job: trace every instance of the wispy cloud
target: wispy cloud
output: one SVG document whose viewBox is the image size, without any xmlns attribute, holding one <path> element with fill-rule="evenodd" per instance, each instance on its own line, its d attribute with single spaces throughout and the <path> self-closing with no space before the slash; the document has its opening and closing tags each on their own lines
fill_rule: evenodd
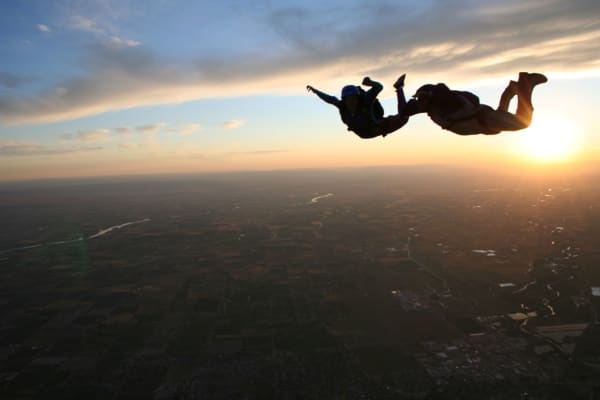
<svg viewBox="0 0 600 400">
<path fill-rule="evenodd" d="M 244 124 L 245 126 L 245 120 L 237 119 L 233 119 L 235 120 L 230 120 L 223 123 L 223 128 L 228 129 L 235 129 L 243 126 Z"/>
<path fill-rule="evenodd" d="M 99 27 L 97 23 L 93 19 L 80 15 L 73 15 L 68 26 L 69 28 L 75 30 L 99 34 L 104 34 L 105 30 Z"/>
<path fill-rule="evenodd" d="M 152 124 L 141 125 L 134 128 L 128 127 L 119 127 L 111 129 L 103 128 L 93 129 L 75 132 L 76 133 L 65 133 L 59 136 L 65 140 L 74 140 L 84 142 L 99 141 L 109 139 L 111 136 L 111 131 L 122 137 L 132 136 L 134 133 L 152 135 L 158 132 L 162 129 L 167 126 L 165 123 L 156 123 Z M 187 134 L 197 131 L 201 127 L 197 124 L 190 124 L 181 128 L 180 132 Z"/>
<path fill-rule="evenodd" d="M 24 79 L 14 74 L 5 72 L 0 72 L 0 87 L 3 87 L 11 89 L 16 87 L 24 81 Z"/>
<path fill-rule="evenodd" d="M 72 153 L 95 151 L 102 150 L 102 147 L 90 147 L 68 148 L 53 148 L 37 144 L 17 142 L 5 142 L 0 144 L 0 156 L 10 156 L 14 157 L 31 156 L 43 156 L 62 155 Z"/>
<path fill-rule="evenodd" d="M 119 35 L 111 34 L 114 29 L 106 28 L 104 27 L 94 19 L 80 15 L 76 15 L 71 17 L 70 23 L 66 26 L 70 29 L 90 33 L 96 35 L 105 46 L 115 49 L 117 49 L 140 46 L 141 42 L 128 38 L 124 38 Z"/>
<path fill-rule="evenodd" d="M 196 123 L 193 123 L 182 126 L 178 131 L 178 133 L 183 136 L 187 136 L 199 131 L 202 129 L 201 125 L 200 125 Z"/>
<path fill-rule="evenodd" d="M 117 127 L 119 128 L 115 128 L 115 130 L 119 135 L 123 136 L 127 136 L 132 134 L 133 132 L 133 130 L 129 127 Z"/>
<path fill-rule="evenodd" d="M 38 30 L 45 33 L 50 33 L 51 31 L 51 30 L 48 25 L 41 23 L 37 25 Z"/>
<path fill-rule="evenodd" d="M 129 142 L 119 143 L 119 147 L 125 149 L 129 149 L 127 150 L 142 148 L 143 146 L 142 144 L 138 143 Z"/>
<path fill-rule="evenodd" d="M 96 130 L 91 130 L 79 132 L 77 134 L 77 138 L 81 141 L 97 141 L 107 139 L 110 135 L 108 130 L 106 129 L 98 129 Z"/>
<path fill-rule="evenodd" d="M 74 133 L 68 133 L 61 135 L 62 138 L 68 140 L 75 140 L 85 142 L 99 141 L 107 139 L 110 137 L 110 133 L 108 129 L 101 128 L 103 129 L 98 129 L 81 131 Z"/>
<path fill-rule="evenodd" d="M 130 39 L 124 39 L 117 36 L 112 36 L 110 39 L 111 43 L 116 46 L 121 47 L 135 47 L 141 45 L 141 42 Z"/>
<path fill-rule="evenodd" d="M 554 72 L 600 71 L 600 2 L 596 0 L 547 0 L 474 2 L 470 0 L 432 0 L 412 4 L 411 9 L 374 2 L 351 1 L 337 9 L 326 6 L 269 8 L 258 20 L 267 22 L 257 28 L 278 38 L 268 50 L 257 42 L 255 52 L 251 47 L 242 49 L 236 54 L 209 53 L 205 56 L 179 61 L 164 59 L 135 41 L 122 38 L 90 18 L 78 16 L 71 20 L 71 28 L 98 34 L 100 44 L 88 47 L 83 66 L 88 72 L 58 84 L 67 92 L 59 97 L 51 88 L 34 96 L 0 96 L 0 121 L 6 123 L 25 123 L 64 120 L 107 111 L 147 105 L 173 103 L 202 98 L 263 93 L 299 93 L 307 83 L 335 88 L 349 79 L 357 79 L 368 74 L 390 83 L 401 73 L 408 72 L 410 82 L 446 81 L 453 84 L 458 81 L 513 76 L 520 70 L 537 70 L 548 73 Z"/>
<path fill-rule="evenodd" d="M 138 126 L 136 129 L 137 132 L 147 134 L 154 134 L 161 130 L 165 125 L 164 123 L 156 123 L 154 124 L 149 124 L 141 126 Z"/>
</svg>

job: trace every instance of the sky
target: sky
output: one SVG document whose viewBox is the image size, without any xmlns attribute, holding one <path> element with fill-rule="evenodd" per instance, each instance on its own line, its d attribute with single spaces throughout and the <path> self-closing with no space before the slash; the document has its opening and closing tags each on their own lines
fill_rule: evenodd
<svg viewBox="0 0 600 400">
<path fill-rule="evenodd" d="M 595 115 L 600 109 L 600 4 L 598 0 L 471 0 L 341 1 L 161 0 L 33 1 L 2 1 L 0 24 L 0 181 L 90 176 L 418 164 L 440 164 L 520 168 L 524 165 L 596 168 L 600 149 L 600 123 Z M 470 90 L 494 108 L 509 79 L 516 79 L 519 71 L 544 72 L 550 81 L 536 88 L 533 99 L 535 110 L 532 125 L 524 131 L 463 137 L 442 130 L 423 115 L 414 116 L 404 128 L 386 137 L 365 140 L 347 131 L 336 110 L 305 90 L 307 83 L 337 97 L 343 84 L 359 84 L 366 75 L 386 86 L 380 97 L 388 115 L 396 109 L 392 84 L 401 73 L 407 73 L 405 92 L 409 97 L 421 84 L 444 82 L 453 89 Z"/>
</svg>

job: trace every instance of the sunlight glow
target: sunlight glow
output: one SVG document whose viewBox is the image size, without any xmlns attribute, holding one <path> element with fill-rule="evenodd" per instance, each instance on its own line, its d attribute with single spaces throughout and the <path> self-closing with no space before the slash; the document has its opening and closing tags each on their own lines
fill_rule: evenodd
<svg viewBox="0 0 600 400">
<path fill-rule="evenodd" d="M 573 121 L 561 116 L 555 115 L 536 115 L 530 127 L 522 132 L 519 137 L 521 149 L 529 159 L 536 161 L 542 162 L 565 161 L 571 158 L 578 151 L 579 138 L 581 134 L 578 125 Z"/>
</svg>

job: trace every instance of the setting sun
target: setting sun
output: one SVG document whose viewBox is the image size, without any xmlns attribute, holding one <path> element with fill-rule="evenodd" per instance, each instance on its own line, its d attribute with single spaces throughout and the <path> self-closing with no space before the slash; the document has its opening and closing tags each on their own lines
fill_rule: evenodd
<svg viewBox="0 0 600 400">
<path fill-rule="evenodd" d="M 520 134 L 520 145 L 522 150 L 528 158 L 538 161 L 548 162 L 555 161 L 563 161 L 571 157 L 576 152 L 580 130 L 577 124 L 573 121 L 561 116 L 553 116 L 541 115 L 539 116 L 534 116 L 534 120 L 530 127 Z"/>
</svg>

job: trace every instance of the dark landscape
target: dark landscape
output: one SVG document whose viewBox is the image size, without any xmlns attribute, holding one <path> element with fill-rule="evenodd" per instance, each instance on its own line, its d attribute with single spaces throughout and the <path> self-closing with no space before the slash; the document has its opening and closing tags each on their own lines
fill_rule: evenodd
<svg viewBox="0 0 600 400">
<path fill-rule="evenodd" d="M 265 172 L 0 183 L 0 399 L 600 399 L 600 191 L 598 175 L 525 176 L 425 166 L 360 169 Z"/>
</svg>

